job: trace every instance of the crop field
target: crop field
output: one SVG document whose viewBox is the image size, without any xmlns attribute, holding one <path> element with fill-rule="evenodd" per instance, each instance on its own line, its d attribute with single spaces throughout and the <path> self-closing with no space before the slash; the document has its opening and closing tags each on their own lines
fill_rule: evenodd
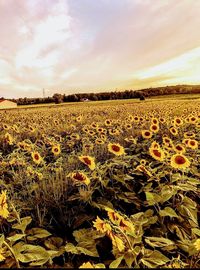
<svg viewBox="0 0 200 270">
<path fill-rule="evenodd" d="M 160 100 L 96 102 L 88 102 L 51 106 L 24 108 L 0 111 L 0 267 L 7 267 L 86 268 L 132 268 L 200 268 L 200 202 L 200 100 L 162 99 Z"/>
</svg>

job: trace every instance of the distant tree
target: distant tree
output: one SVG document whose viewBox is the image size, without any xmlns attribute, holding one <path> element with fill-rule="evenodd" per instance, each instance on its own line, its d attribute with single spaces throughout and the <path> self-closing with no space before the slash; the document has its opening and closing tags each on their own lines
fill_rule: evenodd
<svg viewBox="0 0 200 270">
<path fill-rule="evenodd" d="M 53 96 L 54 101 L 57 105 L 58 104 L 63 102 L 63 95 L 58 93 L 55 93 Z"/>
</svg>

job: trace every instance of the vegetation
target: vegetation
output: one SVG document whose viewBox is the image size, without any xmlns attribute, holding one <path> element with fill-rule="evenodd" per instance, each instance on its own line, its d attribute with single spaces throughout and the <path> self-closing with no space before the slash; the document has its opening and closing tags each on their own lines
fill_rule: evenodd
<svg viewBox="0 0 200 270">
<path fill-rule="evenodd" d="M 0 111 L 0 188 L 0 267 L 57 267 L 68 268 L 72 267 L 89 268 L 108 267 L 165 268 L 200 268 L 200 239 L 199 216 L 200 177 L 199 166 L 200 156 L 199 144 L 200 136 L 200 104 L 198 100 L 191 101 L 173 100 L 163 101 L 142 101 L 134 104 L 119 102 L 96 104 L 79 103 L 75 105 L 11 110 L 6 113 Z"/>
<path fill-rule="evenodd" d="M 58 93 L 55 93 L 52 97 L 40 98 L 26 98 L 12 99 L 12 101 L 17 102 L 18 105 L 26 105 L 55 103 L 57 104 L 65 102 L 74 102 L 87 101 L 85 100 L 92 101 L 110 100 L 131 99 L 136 99 L 145 100 L 146 97 L 150 97 L 167 95 L 186 94 L 196 94 L 200 93 L 200 85 L 178 85 L 174 86 L 168 86 L 162 87 L 148 88 L 140 90 L 131 90 L 117 91 L 111 92 L 113 91 L 98 93 L 80 93 L 67 95 Z"/>
</svg>

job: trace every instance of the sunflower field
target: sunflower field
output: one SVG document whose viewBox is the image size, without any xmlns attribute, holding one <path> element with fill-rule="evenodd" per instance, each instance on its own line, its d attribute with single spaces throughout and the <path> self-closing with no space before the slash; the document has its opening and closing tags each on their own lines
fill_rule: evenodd
<svg viewBox="0 0 200 270">
<path fill-rule="evenodd" d="M 24 108 L 4 111 L 0 111 L 0 267 L 9 268 L 39 267 L 52 268 L 182 268 L 200 268 L 200 262 L 200 146 L 200 100 L 166 100 L 156 101 L 128 102 L 118 101 L 107 103 L 90 102 L 37 108 Z"/>
</svg>

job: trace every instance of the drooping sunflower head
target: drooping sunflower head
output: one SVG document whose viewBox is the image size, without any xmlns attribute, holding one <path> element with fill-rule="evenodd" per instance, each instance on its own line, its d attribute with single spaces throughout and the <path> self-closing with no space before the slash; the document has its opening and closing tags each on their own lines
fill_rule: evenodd
<svg viewBox="0 0 200 270">
<path fill-rule="evenodd" d="M 122 146 L 118 143 L 109 143 L 108 146 L 108 151 L 112 153 L 117 156 L 120 156 L 125 154 L 125 151 L 123 146 Z"/>
<path fill-rule="evenodd" d="M 7 200 L 7 198 L 6 191 L 2 191 L 0 195 L 0 217 L 1 217 L 6 219 L 9 215 Z"/>
<path fill-rule="evenodd" d="M 80 161 L 86 165 L 92 170 L 94 170 L 96 166 L 95 162 L 93 157 L 86 155 L 84 156 L 80 156 L 78 157 Z"/>
<path fill-rule="evenodd" d="M 76 171 L 78 172 L 74 172 L 71 174 L 71 178 L 78 183 L 83 183 L 87 185 L 91 184 L 90 183 L 90 180 L 85 173 L 84 173 L 80 171 Z"/>
</svg>

